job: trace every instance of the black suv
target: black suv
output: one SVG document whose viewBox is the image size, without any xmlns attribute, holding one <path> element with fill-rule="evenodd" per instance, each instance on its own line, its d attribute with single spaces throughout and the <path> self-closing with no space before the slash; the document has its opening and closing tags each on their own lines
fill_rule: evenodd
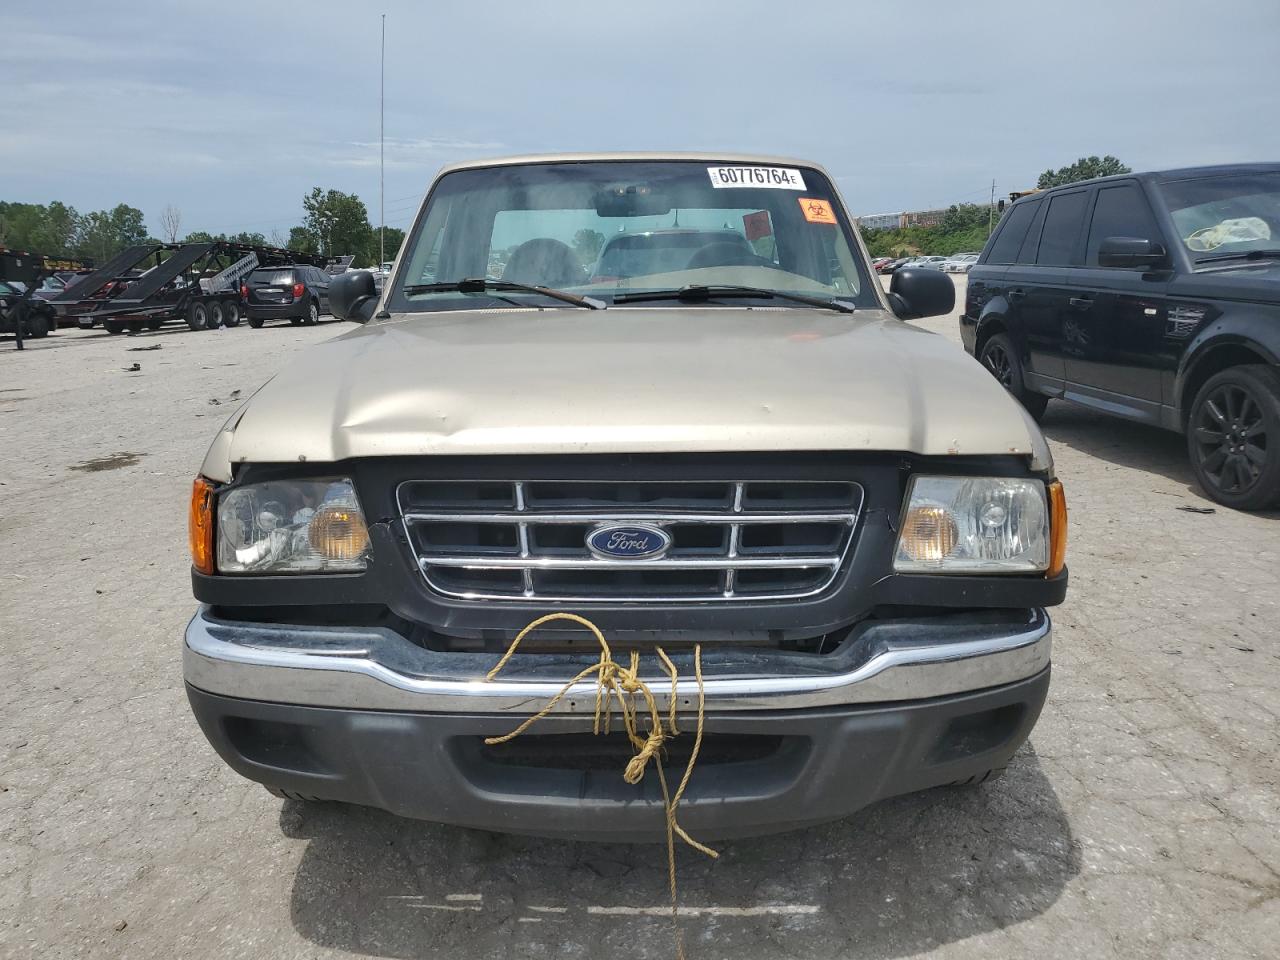
<svg viewBox="0 0 1280 960">
<path fill-rule="evenodd" d="M 308 265 L 295 264 L 254 270 L 242 285 L 241 293 L 248 322 L 251 327 L 260 328 L 266 320 L 287 318 L 294 324 L 317 324 L 321 314 L 329 311 L 329 275 L 319 268 Z"/>
<path fill-rule="evenodd" d="M 960 321 L 963 343 L 1038 419 L 1050 398 L 1066 399 L 1104 412 L 1186 433 L 1192 465 L 1203 488 L 1216 502 L 1239 509 L 1262 509 L 1280 502 L 1280 163 L 1206 167 L 1110 177 L 1073 184 L 1024 197 L 1010 206 L 969 275 L 966 302 Z"/>
</svg>

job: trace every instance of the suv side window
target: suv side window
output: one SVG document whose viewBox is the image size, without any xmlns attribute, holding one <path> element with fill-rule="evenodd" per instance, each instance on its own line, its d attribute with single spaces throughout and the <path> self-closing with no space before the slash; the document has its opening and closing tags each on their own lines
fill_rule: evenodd
<svg viewBox="0 0 1280 960">
<path fill-rule="evenodd" d="M 1120 236 L 1154 240 L 1159 240 L 1159 232 L 1140 188 L 1134 184 L 1124 184 L 1099 189 L 1090 227 L 1085 264 L 1092 267 L 1098 267 L 1098 250 L 1102 240 L 1108 237 Z"/>
<path fill-rule="evenodd" d="M 984 262 L 994 264 L 1010 264 L 1014 262 L 1018 250 L 1027 234 L 1027 230 L 1040 202 L 1033 201 L 1016 204 L 1012 207 L 1003 222 Z"/>
<path fill-rule="evenodd" d="M 1076 192 L 1056 195 L 1050 198 L 1036 259 L 1038 265 L 1066 266 L 1072 264 L 1072 258 L 1081 227 L 1088 193 L 1084 189 Z"/>
<path fill-rule="evenodd" d="M 1016 260 L 1018 264 L 1034 264 L 1048 204 L 1038 201 L 1035 203 L 1036 213 L 1024 240 L 1018 252 Z"/>
</svg>

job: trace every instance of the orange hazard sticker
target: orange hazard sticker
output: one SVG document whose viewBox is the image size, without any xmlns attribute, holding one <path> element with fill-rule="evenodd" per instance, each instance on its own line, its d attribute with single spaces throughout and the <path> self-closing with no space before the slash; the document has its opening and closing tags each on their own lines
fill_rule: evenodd
<svg viewBox="0 0 1280 960">
<path fill-rule="evenodd" d="M 829 203 L 825 200 L 808 198 L 798 198 L 805 218 L 808 222 L 826 224 L 837 224 L 837 220 Z"/>
</svg>

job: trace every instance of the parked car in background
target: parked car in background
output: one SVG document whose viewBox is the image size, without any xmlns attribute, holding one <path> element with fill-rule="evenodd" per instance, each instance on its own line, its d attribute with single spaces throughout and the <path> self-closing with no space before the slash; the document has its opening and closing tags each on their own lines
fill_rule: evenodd
<svg viewBox="0 0 1280 960">
<path fill-rule="evenodd" d="M 884 274 L 892 274 L 902 267 L 908 264 L 914 258 L 902 257 L 890 261 L 879 268 L 878 272 Z"/>
<path fill-rule="evenodd" d="M 911 266 L 918 268 L 926 269 L 941 270 L 943 264 L 948 258 L 941 256 L 925 256 L 917 259 Z"/>
<path fill-rule="evenodd" d="M 980 253 L 963 253 L 954 255 L 942 262 L 941 269 L 947 273 L 967 273 L 972 266 L 978 259 Z"/>
<path fill-rule="evenodd" d="M 33 293 L 33 297 L 43 300 L 51 300 L 82 276 L 87 275 L 88 271 L 79 272 L 73 271 L 61 271 L 50 275 L 43 280 L 39 288 Z M 68 326 L 73 327 L 78 325 L 75 316 L 63 316 L 59 317 L 55 315 L 54 322 L 56 326 Z"/>
<path fill-rule="evenodd" d="M 381 290 L 383 285 L 390 274 L 391 269 L 393 265 L 393 261 L 386 261 L 368 270 L 374 278 L 376 290 Z"/>
<path fill-rule="evenodd" d="M 19 322 L 24 336 L 38 339 L 46 336 L 57 327 L 52 308 L 42 300 L 26 296 L 26 285 L 19 281 L 0 281 L 0 333 L 16 333 Z"/>
<path fill-rule="evenodd" d="M 1062 398 L 1099 411 L 1185 433 L 1191 463 L 1201 487 L 1217 503 L 1245 510 L 1280 505 L 1280 163 L 1204 167 L 1112 177 L 1064 186 L 1022 198 L 1010 207 L 970 274 L 960 329 L 965 346 L 1038 419 L 1050 398 Z"/>
<path fill-rule="evenodd" d="M 268 319 L 287 319 L 294 324 L 317 324 L 321 314 L 329 311 L 329 285 L 332 277 L 319 267 L 303 264 L 294 264 L 255 270 L 247 278 L 241 288 L 241 296 L 247 321 L 252 328 L 261 328 Z"/>
<path fill-rule="evenodd" d="M 872 259 L 871 264 L 873 269 L 879 272 L 887 265 L 893 262 L 894 258 L 888 257 L 880 257 Z"/>
</svg>

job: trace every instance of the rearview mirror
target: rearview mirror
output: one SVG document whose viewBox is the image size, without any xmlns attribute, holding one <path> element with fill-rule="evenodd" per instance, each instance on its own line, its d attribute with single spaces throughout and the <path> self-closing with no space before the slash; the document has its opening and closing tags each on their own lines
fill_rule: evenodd
<svg viewBox="0 0 1280 960">
<path fill-rule="evenodd" d="M 955 306 L 955 287 L 950 277 L 938 270 L 915 267 L 902 267 L 894 273 L 890 285 L 889 302 L 896 316 L 904 320 L 949 314 Z"/>
<path fill-rule="evenodd" d="M 1130 237 L 1114 236 L 1102 239 L 1098 249 L 1098 264 L 1103 267 L 1131 268 L 1156 266 L 1164 262 L 1168 255 L 1162 244 L 1147 239 Z"/>
<path fill-rule="evenodd" d="M 597 192 L 594 198 L 595 211 L 599 217 L 627 217 L 665 215 L 671 211 L 671 203 L 663 194 L 657 193 L 647 184 L 617 184 Z"/>
<path fill-rule="evenodd" d="M 329 285 L 330 310 L 335 317 L 359 323 L 366 323 L 371 319 L 376 308 L 378 298 L 374 280 L 372 274 L 364 270 L 345 272 L 334 277 Z"/>
</svg>

